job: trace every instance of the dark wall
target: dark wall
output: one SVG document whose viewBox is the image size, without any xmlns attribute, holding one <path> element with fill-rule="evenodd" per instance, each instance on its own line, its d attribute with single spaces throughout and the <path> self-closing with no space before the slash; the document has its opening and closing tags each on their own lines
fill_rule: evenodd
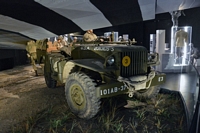
<svg viewBox="0 0 200 133">
<path fill-rule="evenodd" d="M 180 27 L 185 26 L 191 26 L 192 28 L 192 42 L 194 45 L 194 46 L 199 48 L 200 50 L 200 36 L 199 38 L 200 30 L 200 7 L 196 8 L 195 8 L 184 10 L 181 16 L 180 16 L 178 20 L 178 24 Z M 165 29 L 166 31 L 166 38 L 165 42 L 170 44 L 171 32 L 172 21 L 171 20 L 171 15 L 169 13 L 166 13 L 162 14 L 156 15 L 156 20 L 155 18 L 156 24 L 156 29 Z"/>
<path fill-rule="evenodd" d="M 199 13 L 200 11 L 200 7 L 196 8 L 195 8 L 184 10 L 181 16 L 179 17 L 178 22 L 178 26 L 182 27 L 183 26 L 191 26 L 192 28 L 192 42 L 194 45 L 196 47 L 200 49 L 200 33 L 199 35 L 200 27 L 200 17 Z M 156 15 L 156 20 L 155 18 L 156 24 L 156 29 L 165 29 L 166 33 L 166 38 L 165 42 L 170 44 L 171 32 L 172 21 L 171 20 L 171 15 L 169 13 L 166 13 L 162 14 Z"/>
<path fill-rule="evenodd" d="M 171 30 L 172 24 L 171 17 L 170 13 L 163 13 L 155 16 L 157 17 L 153 20 L 122 25 L 106 28 L 99 29 L 93 31 L 99 36 L 104 35 L 104 32 L 118 31 L 120 36 L 124 34 L 129 34 L 129 39 L 135 38 L 137 42 L 137 45 L 141 45 L 147 47 L 145 48 L 149 49 L 149 46 L 150 34 L 155 34 L 157 29 L 161 29 L 166 31 L 166 37 L 165 42 L 170 44 Z M 194 46 L 200 49 L 200 7 L 196 8 L 190 9 L 187 10 L 183 10 L 185 15 L 180 16 L 179 19 L 179 26 L 192 26 L 192 42 Z M 26 51 L 24 50 L 3 49 L 2 49 L 0 49 L 0 70 L 8 69 L 18 65 L 28 64 L 26 53 Z M 84 31 L 83 33 L 80 34 L 84 34 Z"/>
<path fill-rule="evenodd" d="M 0 49 L 0 71 L 3 70 L 10 69 L 14 67 L 15 66 L 23 65 L 28 63 L 26 52 L 25 50 L 17 49 Z"/>
<path fill-rule="evenodd" d="M 186 16 L 181 16 L 179 19 L 179 25 L 182 26 L 192 26 L 192 42 L 194 45 L 195 46 L 199 48 L 200 48 L 200 6 L 199 8 L 189 9 L 191 10 L 186 10 L 184 11 L 185 15 Z"/>
<path fill-rule="evenodd" d="M 133 23 L 124 25 L 116 26 L 107 28 L 97 29 L 99 30 L 94 30 L 94 33 L 98 35 L 104 35 L 104 32 L 108 32 L 115 31 L 119 32 L 119 36 L 122 36 L 124 34 L 129 34 L 129 37 L 130 39 L 135 38 L 138 43 L 139 44 L 143 45 L 143 31 L 144 25 L 143 27 L 143 22 L 136 22 L 138 23 Z"/>
<path fill-rule="evenodd" d="M 129 34 L 130 38 L 130 39 L 134 38 L 136 39 L 138 43 L 136 44 L 144 46 L 149 49 L 149 46 L 150 34 L 155 34 L 156 32 L 156 30 L 165 30 L 166 33 L 165 42 L 170 44 L 171 33 L 171 29 L 172 25 L 171 17 L 170 13 L 162 13 L 164 14 L 160 14 L 156 15 L 155 19 L 147 21 L 134 23 L 123 25 L 117 26 L 110 28 L 104 28 L 96 30 L 94 30 L 94 34 L 95 33 L 98 35 L 103 35 L 104 32 L 114 31 L 118 31 L 119 33 L 119 35 L 125 34 Z M 192 26 L 192 42 L 194 45 L 194 46 L 199 48 L 200 50 L 200 14 L 200 7 L 196 8 L 195 8 L 184 10 L 183 12 L 185 15 L 180 16 L 178 22 L 179 20 L 179 26 Z"/>
</svg>

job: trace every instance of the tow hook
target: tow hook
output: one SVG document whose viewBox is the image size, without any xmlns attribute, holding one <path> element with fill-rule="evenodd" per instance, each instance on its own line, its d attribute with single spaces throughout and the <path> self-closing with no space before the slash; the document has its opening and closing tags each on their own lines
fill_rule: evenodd
<svg viewBox="0 0 200 133">
<path fill-rule="evenodd" d="M 127 92 L 129 97 L 132 98 L 134 94 L 134 88 L 132 87 L 128 87 L 128 92 Z"/>
</svg>

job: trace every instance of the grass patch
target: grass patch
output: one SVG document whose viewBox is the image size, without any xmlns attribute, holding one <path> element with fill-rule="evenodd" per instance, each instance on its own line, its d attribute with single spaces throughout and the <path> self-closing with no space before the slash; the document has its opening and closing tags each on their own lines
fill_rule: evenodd
<svg viewBox="0 0 200 133">
<path fill-rule="evenodd" d="M 25 121 L 13 127 L 12 132 L 15 133 L 33 133 L 37 132 L 48 133 L 106 133 L 148 133 L 152 132 L 163 133 L 183 133 L 187 131 L 185 130 L 186 124 L 186 118 L 184 114 L 184 109 L 181 104 L 181 100 L 176 95 L 168 94 L 158 94 L 156 98 L 142 102 L 135 100 L 134 107 L 129 109 L 123 107 L 125 102 L 122 98 L 118 97 L 107 99 L 102 100 L 101 108 L 98 114 L 93 118 L 89 120 L 80 119 L 72 114 L 66 103 L 64 103 L 58 106 L 50 107 L 40 112 L 33 116 L 28 117 Z"/>
</svg>

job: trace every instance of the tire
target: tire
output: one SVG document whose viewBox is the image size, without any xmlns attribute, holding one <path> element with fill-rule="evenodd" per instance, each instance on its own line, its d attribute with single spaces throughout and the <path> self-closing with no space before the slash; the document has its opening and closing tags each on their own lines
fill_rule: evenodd
<svg viewBox="0 0 200 133">
<path fill-rule="evenodd" d="M 46 84 L 48 88 L 55 88 L 57 84 L 57 81 L 55 80 L 51 77 L 51 73 L 46 71 L 45 65 L 44 67 L 44 75 Z"/>
<path fill-rule="evenodd" d="M 153 98 L 159 93 L 160 89 L 160 87 L 158 86 L 153 86 L 148 89 L 140 90 L 138 91 L 134 94 L 136 98 L 141 100 L 145 100 Z"/>
<path fill-rule="evenodd" d="M 73 113 L 80 118 L 89 119 L 93 117 L 98 113 L 100 106 L 100 100 L 96 95 L 96 83 L 94 83 L 92 79 L 84 73 L 77 72 L 79 73 L 74 72 L 69 75 L 66 81 L 65 88 L 65 93 L 68 105 Z"/>
</svg>

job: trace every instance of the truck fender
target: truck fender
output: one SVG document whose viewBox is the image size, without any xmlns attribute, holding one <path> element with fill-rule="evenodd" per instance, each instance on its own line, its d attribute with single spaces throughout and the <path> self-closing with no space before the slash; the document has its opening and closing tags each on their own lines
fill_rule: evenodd
<svg viewBox="0 0 200 133">
<path fill-rule="evenodd" d="M 63 79 L 63 83 L 65 83 L 67 78 L 68 77 L 70 73 L 73 68 L 74 66 L 75 68 L 75 64 L 73 62 L 69 61 L 65 64 L 62 75 Z"/>
<path fill-rule="evenodd" d="M 81 59 L 79 60 L 71 60 L 66 63 L 64 67 L 63 74 L 63 79 L 64 81 L 62 82 L 65 82 L 67 78 L 74 66 L 77 66 L 91 70 L 99 73 L 104 72 L 110 71 L 112 69 L 107 69 L 104 65 L 104 60 L 90 59 Z M 114 69 L 116 69 L 115 67 Z"/>
</svg>

